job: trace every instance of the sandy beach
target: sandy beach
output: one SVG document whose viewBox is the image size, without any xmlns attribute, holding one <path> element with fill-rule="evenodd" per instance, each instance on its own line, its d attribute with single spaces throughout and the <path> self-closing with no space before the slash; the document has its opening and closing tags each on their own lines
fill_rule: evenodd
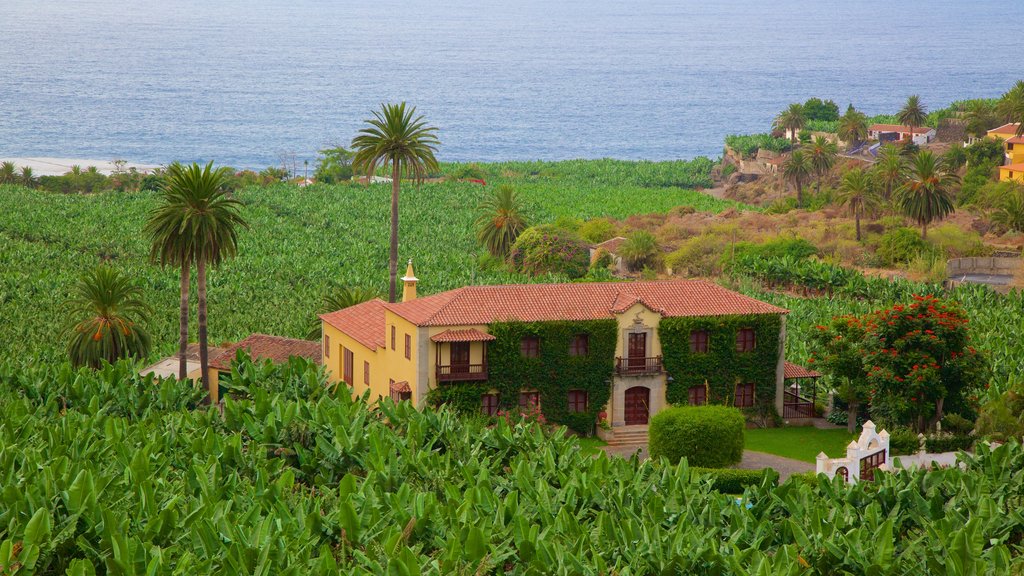
<svg viewBox="0 0 1024 576">
<path fill-rule="evenodd" d="M 0 163 L 7 162 L 13 162 L 19 170 L 23 167 L 30 167 L 35 176 L 55 176 L 62 175 L 70 171 L 75 164 L 84 170 L 94 165 L 101 174 L 109 175 L 118 170 L 113 161 L 84 159 L 39 157 L 23 158 L 0 158 Z M 155 165 L 132 163 L 128 162 L 123 165 L 122 170 L 134 168 L 140 172 L 149 172 L 161 166 Z"/>
</svg>

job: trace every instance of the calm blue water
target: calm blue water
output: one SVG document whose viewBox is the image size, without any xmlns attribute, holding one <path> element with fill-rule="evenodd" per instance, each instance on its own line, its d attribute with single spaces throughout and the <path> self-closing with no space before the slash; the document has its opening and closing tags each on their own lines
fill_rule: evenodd
<svg viewBox="0 0 1024 576">
<path fill-rule="evenodd" d="M 240 167 L 276 164 L 281 152 L 312 159 L 317 148 L 350 141 L 361 120 L 381 101 L 409 100 L 441 128 L 444 160 L 553 159 L 595 157 L 667 159 L 719 154 L 724 135 L 764 130 L 777 111 L 792 101 L 818 96 L 856 105 L 868 113 L 890 112 L 914 91 L 934 108 L 966 96 L 997 96 L 1024 75 L 1019 56 L 1024 2 L 1000 0 L 854 0 L 843 2 L 781 0 L 673 1 L 408 0 L 331 2 L 307 0 L 1 0 L 0 13 L 0 156 L 64 156 L 156 162 L 211 159 Z"/>
</svg>

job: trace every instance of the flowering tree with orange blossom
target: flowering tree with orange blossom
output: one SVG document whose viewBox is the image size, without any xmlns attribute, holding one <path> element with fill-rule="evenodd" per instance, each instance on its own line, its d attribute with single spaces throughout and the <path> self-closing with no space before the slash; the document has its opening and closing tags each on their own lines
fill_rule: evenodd
<svg viewBox="0 0 1024 576">
<path fill-rule="evenodd" d="M 931 428 L 948 412 L 973 417 L 976 407 L 971 399 L 977 390 L 987 386 L 990 370 L 987 359 L 971 345 L 968 318 L 958 304 L 941 300 L 933 295 L 915 296 L 911 304 L 900 304 L 859 317 L 834 318 L 832 325 L 820 327 L 816 338 L 821 356 L 816 362 L 835 376 L 858 383 L 857 390 L 867 401 L 871 418 L 887 425 L 908 425 L 921 432 Z M 853 359 L 854 355 L 860 359 L 859 369 Z"/>
</svg>

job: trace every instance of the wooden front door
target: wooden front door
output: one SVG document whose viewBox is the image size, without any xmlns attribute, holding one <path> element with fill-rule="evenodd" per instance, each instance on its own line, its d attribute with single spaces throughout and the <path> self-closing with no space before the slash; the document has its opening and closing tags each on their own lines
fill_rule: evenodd
<svg viewBox="0 0 1024 576">
<path fill-rule="evenodd" d="M 646 343 L 646 333 L 641 332 L 637 333 L 630 333 L 628 336 L 628 366 L 630 369 L 641 370 L 645 369 L 647 348 Z"/>
<path fill-rule="evenodd" d="M 464 374 L 469 372 L 470 358 L 470 343 L 466 342 L 451 342 L 450 361 L 452 374 Z"/>
<path fill-rule="evenodd" d="M 626 425 L 640 425 L 647 424 L 649 419 L 649 407 L 650 391 L 647 387 L 641 386 L 637 386 L 625 390 L 624 411 L 624 419 Z"/>
</svg>

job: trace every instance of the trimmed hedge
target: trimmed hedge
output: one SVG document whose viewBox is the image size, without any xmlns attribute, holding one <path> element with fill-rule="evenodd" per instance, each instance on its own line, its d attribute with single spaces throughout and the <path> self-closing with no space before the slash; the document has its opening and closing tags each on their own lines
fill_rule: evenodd
<svg viewBox="0 0 1024 576">
<path fill-rule="evenodd" d="M 975 441 L 975 437 L 970 435 L 960 435 L 944 433 L 940 433 L 927 436 L 925 440 L 926 451 L 929 453 L 936 453 L 960 451 L 971 451 Z"/>
<path fill-rule="evenodd" d="M 649 429 L 649 446 L 651 458 L 666 457 L 673 465 L 685 457 L 691 466 L 710 468 L 722 468 L 738 463 L 743 454 L 745 418 L 738 409 L 722 406 L 679 406 L 663 410 L 651 418 Z"/>
<path fill-rule="evenodd" d="M 909 455 L 916 454 L 920 448 L 920 441 L 917 433 L 905 427 L 900 427 L 893 429 L 890 433 L 890 453 L 893 455 Z"/>
<path fill-rule="evenodd" d="M 773 469 L 768 468 L 757 470 L 736 469 L 728 468 L 698 468 L 690 468 L 695 473 L 713 478 L 712 489 L 727 494 L 742 494 L 747 487 L 754 487 L 762 485 L 765 481 L 769 481 L 772 485 L 777 485 L 779 476 Z"/>
</svg>

